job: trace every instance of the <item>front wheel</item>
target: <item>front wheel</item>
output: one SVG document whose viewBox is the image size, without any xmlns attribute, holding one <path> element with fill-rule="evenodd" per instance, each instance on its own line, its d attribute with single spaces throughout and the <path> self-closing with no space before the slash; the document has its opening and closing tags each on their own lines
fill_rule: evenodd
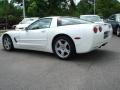
<svg viewBox="0 0 120 90">
<path fill-rule="evenodd" d="M 120 27 L 118 27 L 116 33 L 117 36 L 120 37 Z"/>
<path fill-rule="evenodd" d="M 65 36 L 61 36 L 61 37 L 56 38 L 53 44 L 53 50 L 56 55 L 61 59 L 67 59 L 74 55 L 75 53 L 75 49 L 74 44 L 71 39 Z"/>
<path fill-rule="evenodd" d="M 3 46 L 5 50 L 9 51 L 13 49 L 14 48 L 13 45 L 11 38 L 7 35 L 3 37 Z"/>
</svg>

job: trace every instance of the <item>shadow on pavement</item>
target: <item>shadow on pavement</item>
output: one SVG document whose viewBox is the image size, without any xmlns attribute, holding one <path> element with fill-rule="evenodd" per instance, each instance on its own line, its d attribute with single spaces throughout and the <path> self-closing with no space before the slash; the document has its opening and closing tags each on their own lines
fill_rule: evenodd
<svg viewBox="0 0 120 90">
<path fill-rule="evenodd" d="M 120 53 L 112 51 L 106 50 L 98 50 L 100 49 L 94 51 L 84 54 L 77 54 L 76 57 L 75 57 L 71 60 L 74 62 L 80 62 L 84 63 L 91 62 L 99 63 L 110 62 L 114 60 L 117 60 Z"/>
<path fill-rule="evenodd" d="M 112 51 L 106 50 L 98 50 L 100 49 L 87 53 L 83 54 L 78 54 L 71 58 L 67 60 L 65 60 L 63 61 L 70 62 L 68 61 L 79 62 L 94 62 L 92 61 L 100 62 L 98 61 L 102 62 L 100 61 L 106 61 L 106 60 L 110 61 L 117 58 L 116 56 L 120 56 L 117 54 L 120 54 L 120 53 Z M 61 60 L 57 58 L 54 54 L 45 52 L 38 51 L 28 50 L 14 49 L 16 50 L 11 51 L 14 55 L 14 53 L 17 54 L 22 54 L 26 55 L 24 54 L 32 56 L 31 55 L 34 57 L 41 57 L 41 56 L 45 58 L 48 58 L 56 60 Z M 1 50 L 6 51 L 4 49 Z M 8 53 L 11 53 L 9 52 L 5 51 Z"/>
</svg>

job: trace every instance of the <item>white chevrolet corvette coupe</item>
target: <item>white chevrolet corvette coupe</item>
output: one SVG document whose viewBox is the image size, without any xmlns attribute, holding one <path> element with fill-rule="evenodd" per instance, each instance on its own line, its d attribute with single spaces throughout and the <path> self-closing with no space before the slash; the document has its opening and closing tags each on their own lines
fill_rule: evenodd
<svg viewBox="0 0 120 90">
<path fill-rule="evenodd" d="M 77 53 L 86 53 L 101 47 L 102 46 L 106 45 L 108 43 L 112 36 L 112 29 L 111 25 L 105 24 L 98 24 L 92 23 L 78 19 L 79 18 L 67 17 L 56 16 L 52 17 L 49 17 L 41 18 L 28 26 L 28 27 L 22 30 L 18 30 L 5 32 L 2 36 L 2 43 L 5 50 L 9 51 L 15 49 L 25 49 L 32 50 L 43 51 L 53 53 L 61 59 L 67 59 Z"/>
</svg>

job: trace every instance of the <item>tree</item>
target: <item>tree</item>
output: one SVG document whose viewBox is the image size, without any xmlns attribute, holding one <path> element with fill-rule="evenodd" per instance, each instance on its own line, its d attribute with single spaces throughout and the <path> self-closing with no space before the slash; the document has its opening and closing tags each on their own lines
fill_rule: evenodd
<svg viewBox="0 0 120 90">
<path fill-rule="evenodd" d="M 79 2 L 77 6 L 77 10 L 80 15 L 83 14 L 93 14 L 93 5 L 88 2 L 88 0 L 81 0 L 81 2 Z"/>
<path fill-rule="evenodd" d="M 74 2 L 74 0 L 69 0 L 70 2 L 69 8 L 68 12 L 69 10 L 69 15 L 72 16 L 78 16 L 77 8 Z"/>
<path fill-rule="evenodd" d="M 112 14 L 119 13 L 120 11 L 120 3 L 116 0 L 96 0 L 96 8 L 97 14 L 98 14 L 106 18 L 107 17 L 111 15 Z"/>
<path fill-rule="evenodd" d="M 5 23 L 6 21 L 6 26 L 8 23 L 10 27 L 11 26 L 16 23 L 18 23 L 21 18 L 20 19 L 22 12 L 21 14 L 21 9 L 16 8 L 12 3 L 8 3 L 8 0 L 2 0 L 4 1 L 0 1 L 0 18 L 4 21 L 1 23 Z"/>
<path fill-rule="evenodd" d="M 73 16 L 76 8 L 76 7 L 73 1 L 74 0 L 56 0 L 58 1 L 54 0 L 30 0 L 29 3 L 29 7 L 28 5 L 27 11 L 29 16 L 40 16 L 41 17 L 46 16 L 61 15 L 72 15 L 73 13 Z"/>
<path fill-rule="evenodd" d="M 44 1 L 46 0 L 30 0 L 29 5 L 26 11 L 27 11 L 28 15 L 28 16 L 41 17 L 48 15 L 47 14 L 47 7 L 48 7 L 46 2 Z"/>
</svg>

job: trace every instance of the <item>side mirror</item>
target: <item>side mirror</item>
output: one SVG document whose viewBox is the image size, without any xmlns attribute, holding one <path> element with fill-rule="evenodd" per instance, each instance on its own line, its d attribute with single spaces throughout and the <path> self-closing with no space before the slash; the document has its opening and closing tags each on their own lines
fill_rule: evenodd
<svg viewBox="0 0 120 90">
<path fill-rule="evenodd" d="M 24 30 L 27 31 L 28 31 L 28 27 L 25 27 Z"/>
<path fill-rule="evenodd" d="M 28 30 L 28 28 L 26 27 L 22 29 L 22 30 L 27 32 Z"/>
</svg>

